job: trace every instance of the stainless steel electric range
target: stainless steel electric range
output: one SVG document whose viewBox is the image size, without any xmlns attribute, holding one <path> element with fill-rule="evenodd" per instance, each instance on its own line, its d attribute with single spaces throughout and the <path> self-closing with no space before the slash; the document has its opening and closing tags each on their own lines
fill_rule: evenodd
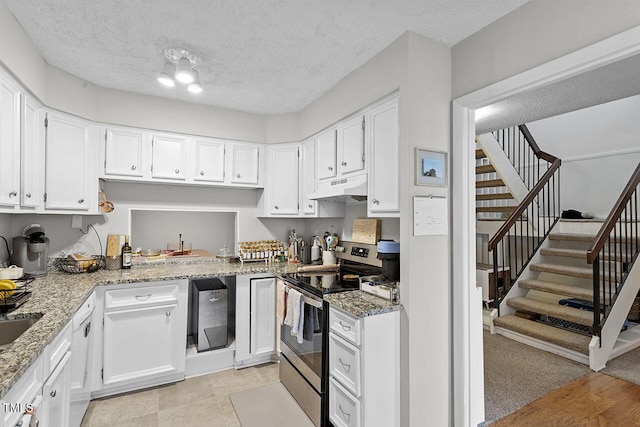
<svg viewBox="0 0 640 427">
<path fill-rule="evenodd" d="M 284 322 L 280 327 L 280 379 L 317 427 L 329 426 L 328 413 L 328 347 L 329 317 L 328 303 L 322 299 L 324 294 L 360 289 L 359 276 L 381 275 L 381 262 L 377 257 L 377 246 L 343 241 L 335 254 L 340 266 L 339 272 L 282 274 L 281 278 L 288 294 L 292 288 L 301 294 L 300 315 L 304 318 L 302 331 L 292 332 L 295 327 Z"/>
</svg>

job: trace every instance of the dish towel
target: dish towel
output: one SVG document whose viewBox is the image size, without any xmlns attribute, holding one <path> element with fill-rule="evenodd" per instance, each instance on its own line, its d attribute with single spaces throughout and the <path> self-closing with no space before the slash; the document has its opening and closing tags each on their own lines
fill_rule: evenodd
<svg viewBox="0 0 640 427">
<path fill-rule="evenodd" d="M 289 289 L 287 299 L 287 306 L 286 315 L 284 319 L 284 325 L 291 327 L 291 335 L 297 336 L 297 329 L 299 324 L 300 312 L 300 304 L 302 300 L 302 294 L 294 289 Z"/>
<path fill-rule="evenodd" d="M 314 334 L 317 330 L 319 333 L 318 309 L 316 307 L 309 305 L 305 305 L 304 315 L 305 319 L 304 322 L 303 336 L 304 340 L 309 341 L 313 341 L 314 337 Z"/>
<path fill-rule="evenodd" d="M 300 298 L 298 314 L 299 315 L 298 322 L 297 333 L 295 335 L 299 344 L 302 344 L 304 340 L 305 317 L 305 309 L 306 305 L 302 297 Z M 293 329 L 292 334 L 293 336 Z"/>
<path fill-rule="evenodd" d="M 281 281 L 277 281 L 277 313 L 278 325 L 282 325 L 286 316 L 287 310 L 287 306 L 285 289 L 285 285 Z"/>
</svg>

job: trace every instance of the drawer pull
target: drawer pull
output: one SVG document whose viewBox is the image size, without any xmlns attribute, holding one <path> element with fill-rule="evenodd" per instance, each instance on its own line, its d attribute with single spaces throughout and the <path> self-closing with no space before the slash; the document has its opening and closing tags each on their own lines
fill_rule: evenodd
<svg viewBox="0 0 640 427">
<path fill-rule="evenodd" d="M 349 372 L 352 365 L 344 363 L 340 357 L 339 359 L 338 359 L 341 365 L 342 365 L 346 372 Z"/>
<path fill-rule="evenodd" d="M 346 331 L 350 331 L 351 330 L 351 326 L 350 325 L 346 325 L 341 322 L 343 321 L 339 321 L 340 326 Z"/>
<path fill-rule="evenodd" d="M 135 171 L 137 169 L 136 165 L 132 165 L 131 168 L 132 171 Z"/>
<path fill-rule="evenodd" d="M 135 298 L 140 301 L 144 301 L 149 299 L 152 295 L 153 294 L 149 294 L 145 295 L 136 295 Z"/>
<path fill-rule="evenodd" d="M 50 393 L 50 395 L 52 398 L 56 396 L 57 392 L 56 394 L 56 390 L 52 390 Z"/>
<path fill-rule="evenodd" d="M 351 414 L 343 410 L 341 405 L 338 405 L 338 407 L 340 411 L 343 415 L 343 416 L 347 417 L 346 421 L 348 422 L 350 419 Z"/>
<path fill-rule="evenodd" d="M 167 312 L 166 313 L 166 317 L 170 317 L 171 316 L 171 312 L 169 311 Z"/>
</svg>

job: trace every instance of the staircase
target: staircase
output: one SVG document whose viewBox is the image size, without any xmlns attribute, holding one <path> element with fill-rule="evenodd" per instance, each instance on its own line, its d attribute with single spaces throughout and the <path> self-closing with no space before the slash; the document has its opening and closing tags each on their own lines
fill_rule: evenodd
<svg viewBox="0 0 640 427">
<path fill-rule="evenodd" d="M 508 217 L 511 212 L 516 208 L 517 202 L 507 186 L 482 148 L 477 148 L 475 153 L 476 161 L 476 215 L 478 220 L 502 220 Z"/>
</svg>

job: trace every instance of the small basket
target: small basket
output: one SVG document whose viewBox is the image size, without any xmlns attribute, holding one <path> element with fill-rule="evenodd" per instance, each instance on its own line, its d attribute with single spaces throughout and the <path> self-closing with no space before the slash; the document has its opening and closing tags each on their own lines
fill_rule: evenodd
<svg viewBox="0 0 640 427">
<path fill-rule="evenodd" d="M 628 314 L 627 319 L 630 321 L 636 322 L 640 322 L 640 297 L 635 297 L 634 301 Z"/>
<path fill-rule="evenodd" d="M 54 263 L 54 266 L 58 269 L 65 272 L 74 274 L 81 273 L 88 273 L 96 271 L 105 267 L 105 257 L 101 255 L 93 255 L 85 260 L 75 260 L 71 258 L 57 258 Z"/>
<path fill-rule="evenodd" d="M 106 264 L 105 269 L 108 270 L 117 270 L 121 269 L 121 256 L 110 256 L 106 258 Z"/>
</svg>

